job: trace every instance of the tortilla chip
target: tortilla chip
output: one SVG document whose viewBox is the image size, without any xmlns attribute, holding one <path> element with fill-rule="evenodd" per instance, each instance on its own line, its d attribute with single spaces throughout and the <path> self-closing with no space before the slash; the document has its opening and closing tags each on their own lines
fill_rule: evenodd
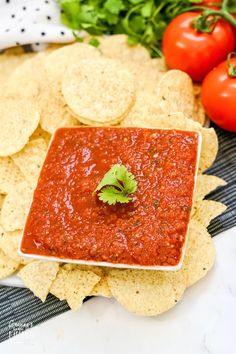
<svg viewBox="0 0 236 354">
<path fill-rule="evenodd" d="M 203 126 L 204 126 L 206 120 L 206 116 L 204 108 L 200 96 L 199 98 L 195 98 L 194 105 L 194 111 L 193 109 L 192 119 L 198 122 Z"/>
<path fill-rule="evenodd" d="M 18 253 L 18 246 L 20 242 L 22 233 L 22 230 L 19 230 L 11 232 L 6 232 L 0 225 L 0 249 L 4 252 L 6 256 L 19 263 L 24 265 L 29 263 L 33 260 L 29 258 L 21 257 Z"/>
<path fill-rule="evenodd" d="M 141 123 L 145 121 L 147 117 L 151 118 L 152 116 L 153 120 L 161 114 L 161 110 L 158 102 L 154 94 L 147 91 L 138 91 L 136 94 L 136 98 L 135 102 L 133 106 L 125 117 L 121 123 L 121 126 L 140 126 Z"/>
<path fill-rule="evenodd" d="M 53 80 L 60 83 L 67 68 L 74 63 L 79 61 L 83 59 L 88 59 L 94 58 L 102 56 L 101 55 L 100 51 L 94 47 L 88 44 L 84 43 L 79 43 L 77 42 L 60 48 L 55 50 L 48 55 L 45 59 L 45 67 L 46 73 L 49 77 L 49 80 Z"/>
<path fill-rule="evenodd" d="M 85 271 L 77 269 L 72 270 L 60 269 L 55 280 L 50 288 L 50 292 L 61 300 L 67 300 L 68 304 L 72 310 L 78 310 L 81 306 L 84 298 L 90 294 L 95 285 L 101 278 L 91 271 Z"/>
<path fill-rule="evenodd" d="M 66 46 L 71 44 L 75 42 L 73 40 L 72 43 L 49 43 L 46 49 L 46 52 L 53 52 L 53 51 Z"/>
<path fill-rule="evenodd" d="M 24 176 L 28 183 L 33 186 L 36 186 L 40 171 L 45 159 L 47 151 L 47 145 L 44 139 L 36 139 L 31 141 L 25 146 L 23 150 L 11 156 L 13 160 L 18 167 L 21 172 Z"/>
<path fill-rule="evenodd" d="M 41 82 L 45 81 L 44 64 L 43 66 L 44 61 L 45 53 L 41 52 L 36 54 L 31 58 L 25 61 L 15 69 L 9 77 L 4 86 L 4 91 L 5 95 L 11 96 L 13 97 L 17 96 L 34 99 L 39 94 Z"/>
<path fill-rule="evenodd" d="M 121 64 L 117 61 L 105 58 L 96 58 L 98 59 L 82 60 L 70 66 L 66 72 L 62 84 L 62 92 L 66 102 L 70 108 L 82 123 L 87 124 L 105 125 L 110 124 L 118 124 L 129 110 L 133 104 L 134 98 L 134 83 L 133 78 L 129 71 Z"/>
<path fill-rule="evenodd" d="M 194 93 L 195 97 L 199 97 L 201 93 L 201 84 L 195 83 L 193 85 Z"/>
<path fill-rule="evenodd" d="M 0 193 L 5 194 L 10 193 L 12 189 L 13 188 L 19 183 L 24 181 L 25 180 L 23 175 L 19 169 L 14 163 L 12 159 L 9 157 L 1 157 L 0 160 Z"/>
<path fill-rule="evenodd" d="M 108 286 L 106 274 L 104 267 L 94 266 L 84 265 L 68 264 L 64 264 L 61 269 L 70 270 L 74 270 L 91 271 L 100 277 L 100 279 L 96 285 L 94 287 L 89 295 L 92 296 L 101 296 L 109 298 L 113 296 L 112 295 Z"/>
<path fill-rule="evenodd" d="M 23 231 L 17 231 L 11 232 L 9 233 L 4 230 L 0 224 L 0 249 L 10 258 L 18 262 L 21 262 L 21 258 L 18 253 L 18 246 L 21 238 L 22 232 Z"/>
<path fill-rule="evenodd" d="M 135 89 L 137 90 L 146 91 L 147 94 L 149 92 L 148 91 L 152 94 L 156 104 L 158 103 L 158 102 L 155 91 L 158 82 L 164 73 L 160 68 L 160 64 L 158 59 L 149 59 L 149 60 L 142 63 L 131 61 L 124 62 L 124 64 L 134 77 Z"/>
<path fill-rule="evenodd" d="M 203 200 L 198 207 L 195 213 L 192 217 L 192 219 L 197 221 L 201 224 L 206 227 L 209 226 L 210 222 L 217 217 L 223 213 L 228 208 L 223 204 L 215 201 L 209 200 Z"/>
<path fill-rule="evenodd" d="M 23 46 L 14 46 L 16 47 L 7 48 L 5 49 L 3 54 L 8 55 L 15 55 L 17 56 L 25 53 L 24 48 Z"/>
<path fill-rule="evenodd" d="M 48 294 L 53 281 L 56 277 L 57 273 L 59 269 L 59 264 L 55 262 L 39 261 L 35 261 L 25 266 L 19 271 L 18 275 L 23 281 L 27 288 L 29 288 L 34 294 L 36 296 L 43 302 L 45 301 Z"/>
<path fill-rule="evenodd" d="M 148 51 L 144 47 L 140 45 L 128 45 L 128 36 L 121 34 L 116 35 L 100 37 L 98 39 L 100 44 L 99 49 L 103 55 L 111 59 L 117 59 L 123 62 L 128 61 L 143 63 L 150 59 L 150 55 Z"/>
<path fill-rule="evenodd" d="M 4 93 L 4 86 L 6 81 L 10 75 L 14 70 L 16 68 L 26 60 L 33 56 L 35 54 L 31 53 L 26 53 L 19 55 L 4 53 L 0 55 L 0 91 L 3 95 Z"/>
<path fill-rule="evenodd" d="M 197 208 L 198 208 L 205 196 L 219 187 L 224 186 L 227 184 L 224 180 L 218 177 L 209 175 L 198 175 L 197 177 L 196 188 L 195 190 L 193 203 L 192 214 L 194 214 Z"/>
<path fill-rule="evenodd" d="M 108 284 L 114 298 L 126 309 L 139 315 L 148 316 L 154 316 L 164 312 L 175 306 L 182 296 L 186 287 L 186 279 L 183 271 L 175 271 L 177 272 L 167 271 L 135 270 L 129 269 L 125 270 L 113 269 L 108 272 Z"/>
<path fill-rule="evenodd" d="M 107 277 L 106 272 L 104 267 L 97 266 L 93 266 L 81 265 L 78 267 L 82 270 L 91 271 L 93 272 L 100 277 L 100 278 L 99 282 L 95 285 L 90 294 L 92 296 L 101 296 L 109 298 L 113 296 L 112 295 L 107 282 Z"/>
<path fill-rule="evenodd" d="M 1 211 L 3 202 L 5 198 L 5 196 L 1 194 L 0 195 L 0 213 Z"/>
<path fill-rule="evenodd" d="M 6 278 L 7 277 L 14 273 L 18 268 L 19 266 L 19 262 L 12 259 L 5 255 L 3 251 L 0 248 L 0 279 Z"/>
<path fill-rule="evenodd" d="M 167 72 L 168 70 L 168 69 L 164 56 L 160 58 L 155 58 L 156 62 L 157 62 L 158 70 L 163 73 Z"/>
<path fill-rule="evenodd" d="M 91 292 L 90 295 L 93 296 L 100 296 L 108 298 L 111 298 L 112 296 L 112 294 L 108 285 L 107 278 L 107 277 L 105 274 L 94 287 Z"/>
<path fill-rule="evenodd" d="M 22 182 L 17 185 L 5 198 L 2 206 L 1 217 L 1 223 L 3 227 L 6 231 L 11 231 L 20 230 L 24 228 L 25 223 L 26 219 L 31 203 L 33 196 L 33 188 L 26 182 Z"/>
<path fill-rule="evenodd" d="M 166 72 L 159 81 L 156 88 L 157 99 L 164 114 L 169 114 L 177 112 L 181 112 L 189 118 L 192 118 L 193 113 L 194 109 L 194 93 L 192 81 L 189 75 L 179 70 L 171 70 Z"/>
<path fill-rule="evenodd" d="M 51 134 L 50 134 L 46 131 L 41 128 L 40 125 L 38 127 L 31 136 L 30 139 L 30 141 L 42 138 L 43 140 L 44 138 L 44 140 L 47 145 L 48 146 L 50 142 L 51 138 Z"/>
<path fill-rule="evenodd" d="M 50 83 L 46 80 L 43 86 L 42 85 L 42 90 L 39 98 L 39 102 L 41 109 L 41 113 L 40 124 L 43 129 L 48 133 L 53 134 L 57 128 L 61 127 L 70 126 L 74 126 L 79 124 L 78 120 L 72 115 L 74 114 L 69 113 L 67 108 L 63 97 L 56 82 Z"/>
<path fill-rule="evenodd" d="M 188 287 L 192 285 L 205 276 L 213 266 L 215 258 L 215 250 L 213 242 L 211 237 L 207 231 L 205 227 L 195 220 L 191 220 L 189 228 L 188 241 L 185 255 L 184 260 L 183 269 L 185 270 L 187 277 L 187 285 Z"/>
<path fill-rule="evenodd" d="M 38 125 L 40 117 L 40 113 L 38 108 L 36 104 L 28 100 L 16 98 L 16 99 L 2 97 L 0 100 L 0 129 L 1 133 L 0 146 L 0 156 L 6 156 L 11 155 L 21 150 L 25 146 L 33 132 L 34 132 Z"/>
</svg>

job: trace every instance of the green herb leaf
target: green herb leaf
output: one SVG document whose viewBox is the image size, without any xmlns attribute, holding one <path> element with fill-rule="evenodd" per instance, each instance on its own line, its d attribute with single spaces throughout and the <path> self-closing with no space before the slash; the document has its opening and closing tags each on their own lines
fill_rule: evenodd
<svg viewBox="0 0 236 354">
<path fill-rule="evenodd" d="M 143 7 L 141 9 L 141 11 L 140 11 L 143 17 L 146 18 L 150 17 L 152 13 L 153 3 L 153 1 L 147 1 Z"/>
<path fill-rule="evenodd" d="M 124 165 L 114 165 L 104 176 L 99 184 L 93 193 L 94 195 L 97 191 L 101 191 L 98 195 L 100 200 L 109 204 L 109 205 L 113 205 L 117 203 L 128 203 L 131 199 L 128 195 L 135 192 L 137 188 L 137 183 L 133 174 L 128 171 Z"/>
<path fill-rule="evenodd" d="M 110 12 L 112 14 L 118 15 L 120 12 L 120 11 L 124 9 L 124 5 L 122 1 L 120 0 L 107 0 L 104 5 L 104 8 Z"/>
<path fill-rule="evenodd" d="M 107 186 L 98 194 L 99 198 L 99 200 L 104 201 L 102 202 L 107 203 L 110 205 L 114 205 L 119 202 L 120 203 L 128 203 L 131 199 L 131 198 L 124 195 L 120 192 L 114 187 L 110 186 Z"/>
<path fill-rule="evenodd" d="M 145 23 L 145 18 L 140 15 L 136 15 L 138 16 L 133 16 L 130 22 L 130 26 L 133 32 L 135 32 L 139 34 L 143 33 L 144 29 L 145 31 L 146 21 Z"/>
<path fill-rule="evenodd" d="M 93 38 L 91 38 L 88 43 L 93 46 L 97 48 L 98 46 L 99 48 L 100 42 L 97 40 L 99 39 Z"/>
<path fill-rule="evenodd" d="M 135 45 L 133 44 L 140 43 L 147 48 L 152 56 L 162 56 L 161 49 L 163 33 L 171 20 L 179 14 L 187 10 L 189 11 L 195 5 L 201 2 L 201 0 L 110 0 L 57 0 L 62 10 L 61 19 L 64 24 L 74 30 L 86 30 L 90 35 L 116 34 L 123 33 L 128 35 L 128 44 Z M 228 9 L 232 11 L 235 7 L 235 0 L 229 0 L 228 5 Z"/>
</svg>

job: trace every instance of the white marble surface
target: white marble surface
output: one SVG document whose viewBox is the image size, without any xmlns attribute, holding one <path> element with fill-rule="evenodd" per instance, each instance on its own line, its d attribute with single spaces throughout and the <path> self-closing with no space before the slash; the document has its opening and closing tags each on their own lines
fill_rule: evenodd
<svg viewBox="0 0 236 354">
<path fill-rule="evenodd" d="M 137 354 L 236 354 L 236 348 L 235 332 L 236 328 L 236 227 L 214 238 L 217 251 L 217 260 L 213 271 L 204 279 L 187 291 L 182 301 L 172 310 L 156 318 L 141 318 L 128 313 L 113 300 L 101 299 L 93 299 L 86 303 L 78 313 L 68 312 L 52 319 L 2 343 L 0 347 L 0 354 L 9 354 L 13 352 L 20 354 L 63 354 L 67 352 L 71 354 L 114 354 L 118 353 Z"/>
</svg>

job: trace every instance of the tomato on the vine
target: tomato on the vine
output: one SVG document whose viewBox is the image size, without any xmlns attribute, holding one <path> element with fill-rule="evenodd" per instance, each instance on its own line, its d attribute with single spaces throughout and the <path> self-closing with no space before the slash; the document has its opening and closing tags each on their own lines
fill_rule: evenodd
<svg viewBox="0 0 236 354">
<path fill-rule="evenodd" d="M 207 33 L 199 32 L 193 28 L 192 23 L 200 13 L 196 12 L 186 12 L 176 17 L 168 26 L 164 34 L 163 41 L 163 50 L 167 64 L 172 69 L 178 69 L 186 72 L 196 81 L 202 81 L 208 72 L 225 59 L 228 53 L 234 50 L 236 40 L 232 29 L 231 25 L 224 20 L 220 20 L 216 23 L 215 27 L 211 33 Z"/>
<path fill-rule="evenodd" d="M 201 92 L 203 105 L 210 119 L 211 119 L 217 124 L 224 129 L 231 131 L 236 132 L 236 58 L 230 60 L 230 64 L 234 75 L 230 76 L 227 61 L 223 62 L 211 71 L 205 78 L 202 85 L 202 90 Z"/>
</svg>

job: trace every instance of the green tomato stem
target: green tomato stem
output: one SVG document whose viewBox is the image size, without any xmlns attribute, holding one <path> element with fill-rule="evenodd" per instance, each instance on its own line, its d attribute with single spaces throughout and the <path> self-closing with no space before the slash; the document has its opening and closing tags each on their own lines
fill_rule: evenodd
<svg viewBox="0 0 236 354">
<path fill-rule="evenodd" d="M 213 10 L 209 11 L 206 15 L 206 19 L 207 18 L 211 16 L 218 16 L 224 19 L 228 22 L 235 27 L 236 27 L 236 19 L 227 11 L 229 10 L 225 10 L 222 8 L 221 10 L 217 11 L 218 10 Z"/>
<path fill-rule="evenodd" d="M 233 26 L 236 27 L 236 20 L 231 14 L 228 10 L 228 4 L 229 0 L 223 0 L 221 5 L 221 9 L 217 10 L 213 9 L 210 9 L 204 6 L 193 6 L 184 10 L 184 12 L 189 11 L 198 10 L 203 11 L 202 15 L 198 17 L 198 19 L 192 23 L 193 26 L 197 31 L 202 32 L 209 33 L 213 32 L 215 26 L 217 22 L 220 18 L 224 19 Z M 209 17 L 213 17 L 213 20 L 208 21 Z"/>
<path fill-rule="evenodd" d="M 139 38 L 140 36 L 137 36 L 137 33 L 131 30 L 130 26 L 129 25 L 129 20 L 131 15 L 143 6 L 143 4 L 139 4 L 136 6 L 132 7 L 126 15 L 123 21 L 123 25 L 128 35 L 133 36 L 137 38 L 137 37 Z"/>
<path fill-rule="evenodd" d="M 236 63 L 234 64 L 232 64 L 231 59 L 232 57 L 236 56 L 236 52 L 232 52 L 228 54 L 227 58 L 228 74 L 230 77 L 235 78 L 236 78 Z"/>
</svg>

